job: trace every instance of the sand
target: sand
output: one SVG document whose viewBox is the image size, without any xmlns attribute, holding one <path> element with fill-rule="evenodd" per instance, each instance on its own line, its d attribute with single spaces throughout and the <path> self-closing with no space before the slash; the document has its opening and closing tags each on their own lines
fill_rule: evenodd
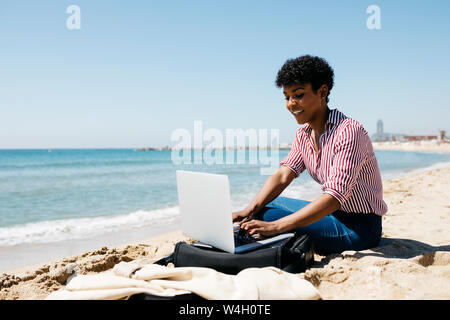
<svg viewBox="0 0 450 320">
<path fill-rule="evenodd" d="M 390 210 L 383 218 L 383 231 L 382 240 L 378 247 L 361 251 L 346 251 L 342 253 L 325 256 L 315 255 L 315 263 L 305 272 L 298 275 L 311 282 L 320 292 L 324 299 L 450 299 L 450 168 L 441 168 L 430 171 L 411 174 L 401 178 L 384 181 L 384 197 Z M 63 288 L 69 277 L 75 274 L 89 274 L 108 270 L 121 261 L 143 260 L 150 263 L 170 253 L 177 242 L 182 240 L 193 241 L 183 236 L 180 229 L 151 238 L 112 248 L 105 247 L 79 255 L 52 261 L 43 265 L 18 269 L 0 276 L 0 299 L 43 299 L 52 291 Z"/>
<path fill-rule="evenodd" d="M 170 254 L 177 242 L 182 241 L 192 242 L 193 240 L 183 235 L 180 230 L 175 230 L 148 239 L 111 248 L 107 247 L 103 247 L 97 250 L 89 251 L 82 254 L 55 260 L 41 265 L 34 265 L 16 269 L 13 271 L 0 275 L 0 300 L 18 299 L 29 300 L 43 299 L 51 292 L 62 288 L 66 283 L 70 276 L 77 274 L 92 274 L 108 270 L 121 261 L 137 261 L 145 263 L 152 263 Z"/>
<path fill-rule="evenodd" d="M 383 218 L 383 229 L 382 240 L 378 247 L 361 251 L 346 251 L 340 254 L 323 257 L 316 255 L 316 263 L 303 274 L 304 278 L 312 282 L 321 293 L 324 299 L 450 299 L 450 168 L 443 168 L 390 180 L 384 182 L 384 196 L 389 208 L 388 212 Z"/>
</svg>

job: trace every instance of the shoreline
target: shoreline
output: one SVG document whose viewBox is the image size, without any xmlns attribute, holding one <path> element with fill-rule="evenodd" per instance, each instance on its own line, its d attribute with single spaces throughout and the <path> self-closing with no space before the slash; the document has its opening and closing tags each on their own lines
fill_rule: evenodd
<svg viewBox="0 0 450 320">
<path fill-rule="evenodd" d="M 0 274 L 10 274 L 21 275 L 29 273 L 42 268 L 47 265 L 57 264 L 63 261 L 68 261 L 81 258 L 79 257 L 89 256 L 100 251 L 115 250 L 126 254 L 129 248 L 134 247 L 139 247 L 143 245 L 148 246 L 158 246 L 163 245 L 169 239 L 177 239 L 180 241 L 184 241 L 190 239 L 181 234 L 181 229 L 173 229 L 162 231 L 143 239 L 131 241 L 126 243 L 122 243 L 118 245 L 106 246 L 108 245 L 100 246 L 92 250 L 86 250 L 81 253 L 72 255 L 68 255 L 62 258 L 50 259 L 43 263 L 37 263 L 24 266 L 1 272 Z M 168 252 L 171 250 L 164 250 L 158 249 L 159 255 L 154 257 L 154 259 L 159 258 L 163 256 L 162 252 Z"/>
<path fill-rule="evenodd" d="M 450 286 L 450 211 L 450 179 L 450 166 L 421 172 L 413 172 L 401 177 L 383 181 L 384 198 L 390 210 L 383 218 L 383 228 L 382 241 L 378 247 L 362 251 L 347 251 L 341 254 L 326 256 L 316 256 L 314 265 L 300 276 L 309 281 L 322 293 L 324 299 L 450 299 L 450 292 L 444 290 Z M 46 263 L 34 264 L 6 271 L 0 271 L 0 299 L 43 299 L 52 291 L 62 288 L 74 269 L 78 275 L 101 272 L 109 269 L 121 261 L 142 260 L 152 262 L 170 253 L 176 242 L 188 240 L 178 228 L 172 230 L 161 230 L 157 233 L 139 240 L 131 240 L 119 245 L 108 246 L 103 245 L 96 249 L 58 259 L 48 259 Z"/>
<path fill-rule="evenodd" d="M 0 275 L 3 273 L 14 273 L 19 270 L 23 270 L 59 260 L 69 256 L 74 256 L 103 247 L 121 247 L 141 241 L 135 239 L 148 239 L 172 232 L 180 228 L 180 223 L 177 219 L 175 223 L 168 225 L 163 224 L 131 230 L 126 230 L 119 233 L 110 233 L 84 239 L 72 239 L 48 243 L 23 244 L 6 247 L 0 247 L 0 252 L 1 256 L 6 256 L 9 252 L 15 256 L 13 264 L 10 260 L 7 264 L 13 267 L 0 269 Z M 33 263 L 26 262 L 31 254 L 33 257 Z"/>
</svg>

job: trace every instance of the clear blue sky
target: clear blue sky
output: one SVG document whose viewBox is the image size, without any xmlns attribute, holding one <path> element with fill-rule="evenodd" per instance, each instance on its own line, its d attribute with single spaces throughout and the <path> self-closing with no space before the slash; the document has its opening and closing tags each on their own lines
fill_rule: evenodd
<svg viewBox="0 0 450 320">
<path fill-rule="evenodd" d="M 377 119 L 383 119 L 385 132 L 412 134 L 437 134 L 440 128 L 450 133 L 450 1 L 381 1 L 377 0 L 331 1 L 268 1 L 264 0 L 230 1 L 195 0 L 173 1 L 113 1 L 57 0 L 37 1 L 9 0 L 0 2 L 0 148 L 31 148 L 134 147 L 170 145 L 171 132 L 179 127 L 193 131 L 194 120 L 202 120 L 203 128 L 280 129 L 280 141 L 291 143 L 298 125 L 285 109 L 282 91 L 274 86 L 275 75 L 286 59 L 308 54 L 325 57 L 335 70 L 335 86 L 331 92 L 329 105 L 360 121 L 371 134 L 375 132 Z M 74 4 L 81 8 L 81 30 L 70 30 L 66 27 L 67 7 Z M 381 30 L 368 30 L 366 8 L 373 3 L 381 8 Z"/>
</svg>

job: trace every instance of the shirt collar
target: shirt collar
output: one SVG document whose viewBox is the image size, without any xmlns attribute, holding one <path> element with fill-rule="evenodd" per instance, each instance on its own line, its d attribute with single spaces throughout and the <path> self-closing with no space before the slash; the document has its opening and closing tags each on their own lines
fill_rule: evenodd
<svg viewBox="0 0 450 320">
<path fill-rule="evenodd" d="M 341 112 L 336 109 L 331 109 L 333 110 L 330 110 L 327 121 L 325 125 L 325 129 L 326 129 L 330 126 L 334 125 L 338 125 L 345 117 Z M 304 129 L 306 133 L 310 134 L 312 130 L 312 128 L 308 123 L 306 124 L 305 125 L 305 129 Z"/>
</svg>

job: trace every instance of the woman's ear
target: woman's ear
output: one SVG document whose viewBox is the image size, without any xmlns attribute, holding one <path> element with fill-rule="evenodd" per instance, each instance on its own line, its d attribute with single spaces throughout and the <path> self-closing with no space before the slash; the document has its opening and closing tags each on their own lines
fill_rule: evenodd
<svg viewBox="0 0 450 320">
<path fill-rule="evenodd" d="M 320 89 L 320 95 L 321 99 L 326 99 L 328 93 L 328 89 L 327 85 L 323 84 Z"/>
</svg>

